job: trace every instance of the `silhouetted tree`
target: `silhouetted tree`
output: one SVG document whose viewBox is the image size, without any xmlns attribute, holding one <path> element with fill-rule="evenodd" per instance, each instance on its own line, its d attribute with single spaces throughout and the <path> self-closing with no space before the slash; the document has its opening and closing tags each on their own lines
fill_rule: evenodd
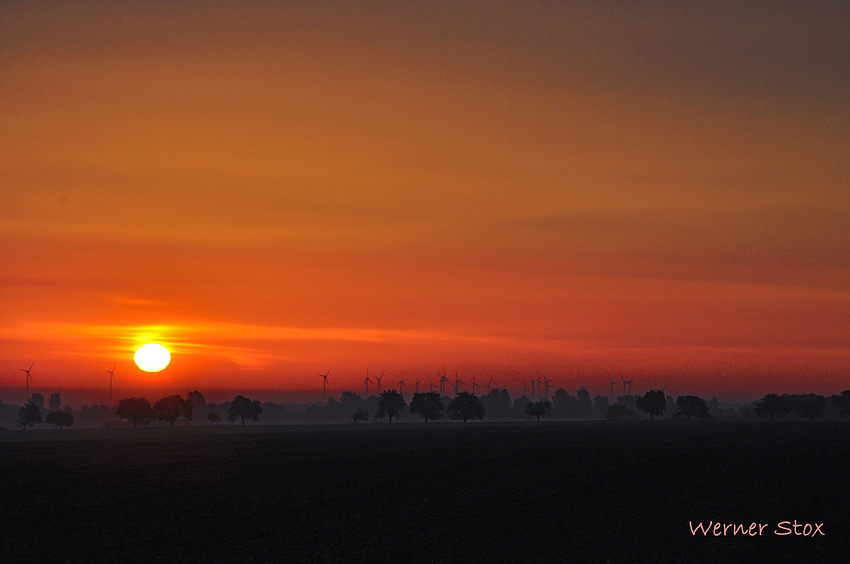
<svg viewBox="0 0 850 564">
<path fill-rule="evenodd" d="M 675 415 L 680 416 L 685 415 L 689 420 L 693 417 L 706 418 L 710 417 L 709 413 L 709 409 L 706 403 L 702 398 L 695 396 L 686 395 L 677 397 L 677 410 Z"/>
<path fill-rule="evenodd" d="M 434 420 L 441 418 L 445 410 L 443 403 L 438 392 L 432 390 L 431 392 L 415 393 L 414 394 L 409 406 L 409 412 L 420 416 L 427 423 L 429 419 Z"/>
<path fill-rule="evenodd" d="M 343 391 L 341 395 L 339 403 L 347 407 L 355 405 L 361 405 L 364 401 L 362 397 L 358 394 L 354 392 L 348 391 Z"/>
<path fill-rule="evenodd" d="M 172 428 L 174 423 L 180 416 L 185 416 L 186 410 L 185 404 L 187 400 L 183 400 L 181 396 L 177 395 L 171 395 L 157 401 L 154 406 L 154 412 L 157 419 L 168 421 Z"/>
<path fill-rule="evenodd" d="M 580 387 L 575 397 L 562 388 L 558 388 L 552 396 L 552 405 L 551 416 L 556 419 L 592 419 L 598 417 L 598 413 L 594 409 L 589 393 L 584 387 Z"/>
<path fill-rule="evenodd" d="M 46 416 L 46 423 L 47 423 L 59 426 L 60 430 L 65 426 L 72 426 L 74 422 L 73 414 L 68 411 L 53 411 Z"/>
<path fill-rule="evenodd" d="M 813 420 L 814 417 L 818 417 L 824 415 L 826 403 L 824 396 L 814 394 L 813 392 L 809 394 L 802 395 L 794 397 L 794 408 L 801 416 Z"/>
<path fill-rule="evenodd" d="M 61 398 L 60 393 L 56 392 L 51 394 L 49 398 L 49 407 L 51 412 L 59 411 L 61 407 Z"/>
<path fill-rule="evenodd" d="M 354 411 L 352 418 L 355 424 L 361 421 L 368 422 L 368 413 L 364 408 L 359 408 Z"/>
<path fill-rule="evenodd" d="M 42 421 L 41 411 L 38 405 L 32 402 L 27 402 L 20 410 L 18 416 L 18 424 L 21 425 L 23 431 L 25 431 L 27 426 L 33 426 L 37 423 L 41 423 Z"/>
<path fill-rule="evenodd" d="M 451 420 L 461 420 L 465 423 L 469 419 L 483 419 L 486 411 L 480 400 L 477 396 L 466 391 L 458 393 L 449 403 L 446 410 Z"/>
<path fill-rule="evenodd" d="M 716 415 L 720 413 L 720 401 L 713 395 L 709 400 L 708 404 L 710 412 Z"/>
<path fill-rule="evenodd" d="M 613 421 L 637 419 L 638 417 L 635 411 L 625 405 L 619 403 L 615 403 L 608 408 L 605 416 L 607 420 Z"/>
<path fill-rule="evenodd" d="M 266 422 L 273 421 L 281 422 L 290 418 L 291 416 L 285 405 L 272 402 L 264 402 L 262 405 L 264 419 Z"/>
<path fill-rule="evenodd" d="M 187 396 L 187 400 L 191 401 L 193 414 L 198 413 L 200 417 L 203 414 L 207 413 L 207 406 L 205 398 L 203 394 L 199 391 L 195 390 L 188 393 Z"/>
<path fill-rule="evenodd" d="M 536 417 L 539 423 L 541 416 L 549 416 L 552 409 L 552 404 L 547 400 L 539 400 L 538 402 L 526 404 L 525 409 L 526 414 L 530 417 Z"/>
<path fill-rule="evenodd" d="M 40 409 L 44 407 L 44 396 L 40 393 L 33 393 L 29 401 L 29 402 L 35 405 Z"/>
<path fill-rule="evenodd" d="M 590 392 L 585 388 L 582 385 L 576 393 L 576 411 L 575 416 L 583 419 L 592 418 L 596 415 L 593 406 Z"/>
<path fill-rule="evenodd" d="M 616 402 L 632 410 L 637 409 L 636 402 L 636 396 L 632 395 L 625 395 L 621 396 L 618 396 Z"/>
<path fill-rule="evenodd" d="M 241 395 L 237 395 L 232 402 L 228 410 L 228 421 L 234 422 L 237 418 L 241 418 L 242 425 L 244 426 L 245 420 L 249 418 L 257 422 L 259 417 L 262 412 L 262 407 L 259 400 L 252 401 Z"/>
<path fill-rule="evenodd" d="M 596 409 L 600 416 L 604 417 L 608 409 L 609 397 L 601 395 L 594 396 L 594 408 Z"/>
<path fill-rule="evenodd" d="M 760 400 L 755 403 L 753 411 L 758 416 L 769 415 L 772 421 L 775 414 L 785 415 L 791 412 L 793 408 L 793 404 L 787 395 L 779 396 L 775 394 L 767 394 Z"/>
<path fill-rule="evenodd" d="M 397 420 L 403 408 L 407 405 L 402 395 L 394 389 L 382 391 L 378 403 L 378 409 L 374 417 L 382 418 L 386 415 L 389 419 L 390 424 L 394 416 Z"/>
<path fill-rule="evenodd" d="M 850 415 L 850 390 L 845 390 L 839 395 L 832 395 L 831 398 L 834 404 L 839 412 L 841 416 Z"/>
<path fill-rule="evenodd" d="M 120 400 L 115 415 L 121 419 L 132 421 L 134 429 L 138 423 L 142 423 L 147 424 L 156 417 L 149 401 L 144 398 L 131 397 Z"/>
<path fill-rule="evenodd" d="M 636 398 L 636 404 L 637 408 L 649 414 L 651 421 L 654 416 L 660 416 L 666 409 L 666 399 L 662 390 L 650 390 L 643 395 Z"/>
<path fill-rule="evenodd" d="M 525 409 L 527 404 L 531 403 L 531 400 L 527 396 L 523 395 L 514 401 L 511 407 L 510 411 L 512 419 L 519 419 L 527 415 Z"/>
<path fill-rule="evenodd" d="M 207 419 L 209 419 L 211 424 L 211 426 L 216 422 L 220 421 L 220 417 L 217 412 L 211 411 L 207 414 Z"/>
<path fill-rule="evenodd" d="M 491 391 L 480 398 L 489 419 L 505 419 L 510 416 L 511 406 L 511 399 L 508 390 L 501 388 L 491 389 Z"/>
</svg>

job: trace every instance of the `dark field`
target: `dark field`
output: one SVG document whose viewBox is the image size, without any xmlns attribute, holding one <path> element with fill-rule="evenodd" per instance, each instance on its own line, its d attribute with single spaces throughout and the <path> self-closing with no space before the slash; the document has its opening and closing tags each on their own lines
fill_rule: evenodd
<svg viewBox="0 0 850 564">
<path fill-rule="evenodd" d="M 0 562 L 390 562 L 581 562 L 585 563 L 734 562 L 850 562 L 850 483 L 850 425 L 843 422 L 659 421 L 627 423 L 528 422 L 508 424 L 384 424 L 301 427 L 201 427 L 100 431 L 0 432 L 0 507 L 3 511 Z M 692 536 L 688 522 L 766 523 L 762 536 Z M 778 522 L 821 523 L 825 536 L 775 536 Z"/>
</svg>

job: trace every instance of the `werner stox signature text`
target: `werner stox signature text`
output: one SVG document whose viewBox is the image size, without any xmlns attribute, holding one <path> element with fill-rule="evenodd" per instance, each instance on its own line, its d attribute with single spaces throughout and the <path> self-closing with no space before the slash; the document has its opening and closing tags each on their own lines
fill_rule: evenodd
<svg viewBox="0 0 850 564">
<path fill-rule="evenodd" d="M 689 520 L 691 535 L 697 536 L 700 532 L 704 536 L 725 536 L 729 535 L 762 536 L 770 525 L 769 523 L 731 524 L 709 521 L 707 525 L 701 522 L 695 524 Z M 824 523 L 798 523 L 796 519 L 792 521 L 783 521 L 778 523 L 775 528 L 766 532 L 780 536 L 792 535 L 801 536 L 826 536 L 822 528 Z"/>
</svg>

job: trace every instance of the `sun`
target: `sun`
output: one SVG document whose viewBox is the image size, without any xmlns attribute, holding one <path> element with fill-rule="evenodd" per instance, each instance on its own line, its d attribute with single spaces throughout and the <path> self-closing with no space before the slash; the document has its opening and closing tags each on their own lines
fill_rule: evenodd
<svg viewBox="0 0 850 564">
<path fill-rule="evenodd" d="M 148 372 L 158 372 L 164 369 L 170 363 L 171 357 L 169 351 L 162 345 L 155 343 L 149 343 L 140 347 L 136 350 L 134 358 L 136 363 L 141 370 Z"/>
</svg>

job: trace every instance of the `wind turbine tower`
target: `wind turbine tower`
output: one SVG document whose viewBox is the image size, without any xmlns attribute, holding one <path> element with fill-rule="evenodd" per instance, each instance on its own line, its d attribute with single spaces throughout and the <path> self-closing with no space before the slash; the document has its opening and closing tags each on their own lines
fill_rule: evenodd
<svg viewBox="0 0 850 564">
<path fill-rule="evenodd" d="M 366 398 L 367 400 L 369 396 L 368 392 L 370 382 L 374 382 L 370 379 L 368 369 L 367 367 L 367 372 L 365 380 L 366 392 Z"/>
<path fill-rule="evenodd" d="M 29 385 L 32 380 L 31 374 L 31 370 L 34 365 L 34 360 L 29 369 L 19 369 L 26 373 L 26 398 L 27 404 L 30 400 L 29 389 Z"/>
<path fill-rule="evenodd" d="M 113 397 L 113 386 L 115 378 L 114 373 L 117 363 L 115 363 L 112 370 L 106 371 L 110 376 L 110 389 L 109 396 L 110 402 L 112 401 Z"/>
<path fill-rule="evenodd" d="M 444 368 L 444 372 L 439 376 L 441 376 L 439 381 L 440 387 L 440 395 L 443 396 L 445 395 L 444 391 L 445 385 L 445 383 L 450 381 L 446 378 L 445 370 Z"/>
<path fill-rule="evenodd" d="M 328 382 L 327 377 L 328 379 L 329 370 L 324 374 L 319 374 L 320 377 L 323 377 L 323 401 L 325 400 Z"/>
<path fill-rule="evenodd" d="M 455 395 L 457 395 L 459 390 L 459 385 L 461 384 L 465 384 L 465 382 L 459 380 L 459 376 L 457 370 L 456 373 L 456 379 L 454 385 Z"/>
</svg>

